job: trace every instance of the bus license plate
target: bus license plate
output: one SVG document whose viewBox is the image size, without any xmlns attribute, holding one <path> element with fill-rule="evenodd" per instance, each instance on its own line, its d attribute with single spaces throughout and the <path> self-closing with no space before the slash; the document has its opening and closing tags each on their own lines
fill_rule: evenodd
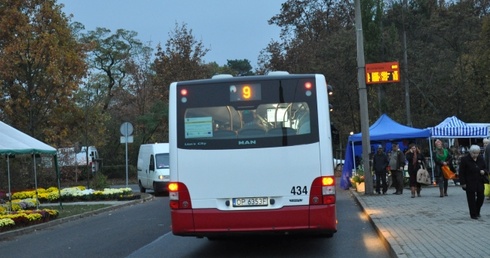
<svg viewBox="0 0 490 258">
<path fill-rule="evenodd" d="M 268 204 L 268 197 L 254 197 L 250 198 L 233 198 L 233 207 L 246 207 L 263 206 L 267 206 Z"/>
</svg>

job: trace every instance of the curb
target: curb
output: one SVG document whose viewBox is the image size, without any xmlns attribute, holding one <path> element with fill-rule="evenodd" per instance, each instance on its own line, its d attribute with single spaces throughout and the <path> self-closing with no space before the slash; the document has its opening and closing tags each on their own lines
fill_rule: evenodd
<svg viewBox="0 0 490 258">
<path fill-rule="evenodd" d="M 398 257 L 397 254 L 390 243 L 385 237 L 374 221 L 372 219 L 370 215 L 366 212 L 365 208 L 366 204 L 362 202 L 360 198 L 357 197 L 359 197 L 359 193 L 354 189 L 349 189 L 349 190 L 353 196 L 355 201 L 360 207 L 362 211 L 368 219 L 370 223 L 377 233 L 378 236 L 387 250 L 388 250 L 390 257 Z"/>
<path fill-rule="evenodd" d="M 8 238 L 30 233 L 53 226 L 63 224 L 63 223 L 73 221 L 91 216 L 110 211 L 116 210 L 120 208 L 133 205 L 142 203 L 153 200 L 154 196 L 146 193 L 142 193 L 140 199 L 129 201 L 115 201 L 113 205 L 111 206 L 92 211 L 87 212 L 59 219 L 57 219 L 47 222 L 39 224 L 17 229 L 10 231 L 0 233 L 0 240 L 4 240 Z M 105 202 L 90 202 L 96 204 Z"/>
</svg>

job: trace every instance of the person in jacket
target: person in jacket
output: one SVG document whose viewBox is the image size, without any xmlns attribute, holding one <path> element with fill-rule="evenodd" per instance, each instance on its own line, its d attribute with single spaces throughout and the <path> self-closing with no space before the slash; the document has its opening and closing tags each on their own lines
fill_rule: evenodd
<svg viewBox="0 0 490 258">
<path fill-rule="evenodd" d="M 488 138 L 487 138 L 483 140 L 484 158 L 487 169 L 490 169 L 490 139 Z"/>
<path fill-rule="evenodd" d="M 435 164 L 434 167 L 434 176 L 438 184 L 440 192 L 440 197 L 448 196 L 447 192 L 448 186 L 448 179 L 445 178 L 442 171 L 442 166 L 450 166 L 452 163 L 452 156 L 447 148 L 444 148 L 443 144 L 441 140 L 437 139 L 435 142 L 435 149 L 433 153 L 433 160 Z"/>
<path fill-rule="evenodd" d="M 379 145 L 376 152 L 373 157 L 373 167 L 375 172 L 376 178 L 376 193 L 381 194 L 381 186 L 382 188 L 382 194 L 386 194 L 388 186 L 387 185 L 387 167 L 389 163 L 388 156 L 384 153 L 383 148 L 383 146 Z"/>
<path fill-rule="evenodd" d="M 459 170 L 459 173 L 461 186 L 466 192 L 467 201 L 470 215 L 471 219 L 478 219 L 480 216 L 480 211 L 484 201 L 484 184 L 483 177 L 486 176 L 488 177 L 488 171 L 484 159 L 480 153 L 480 147 L 477 145 L 472 145 L 469 150 L 469 153 L 461 159 Z"/>
<path fill-rule="evenodd" d="M 484 157 L 485 163 L 487 170 L 490 170 L 490 138 L 487 138 L 483 140 L 484 153 Z M 487 200 L 490 200 L 490 196 L 489 197 L 488 195 Z"/>
<path fill-rule="evenodd" d="M 411 197 L 414 198 L 416 193 L 419 198 L 420 196 L 421 188 L 421 184 L 417 182 L 417 173 L 419 169 L 423 166 L 423 163 L 425 159 L 424 157 L 418 148 L 416 144 L 410 144 L 409 149 L 406 153 L 405 156 L 408 163 L 409 183 L 411 191 Z"/>
<path fill-rule="evenodd" d="M 389 159 L 389 164 L 392 175 L 393 184 L 396 190 L 393 194 L 401 195 L 403 192 L 404 185 L 403 178 L 403 170 L 405 163 L 405 158 L 403 152 L 400 151 L 398 143 L 392 143 L 392 151 L 390 152 Z"/>
</svg>

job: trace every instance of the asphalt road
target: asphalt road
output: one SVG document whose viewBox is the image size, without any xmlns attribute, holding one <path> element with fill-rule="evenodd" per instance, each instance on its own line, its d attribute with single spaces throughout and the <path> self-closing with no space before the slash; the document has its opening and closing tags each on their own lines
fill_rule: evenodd
<svg viewBox="0 0 490 258">
<path fill-rule="evenodd" d="M 124 257 L 153 241 L 169 231 L 170 217 L 168 215 L 168 197 L 156 197 L 154 200 L 129 206 L 68 222 L 27 234 L 0 241 L 0 256 L 16 258 L 25 257 Z"/>
<path fill-rule="evenodd" d="M 132 253 L 129 257 L 133 258 L 150 257 L 340 257 L 361 257 L 386 258 L 390 257 L 387 250 L 368 220 L 367 216 L 362 213 L 361 209 L 353 198 L 350 192 L 338 189 L 337 195 L 338 231 L 332 238 L 300 237 L 258 237 L 238 238 L 221 241 L 212 241 L 190 237 L 173 236 L 170 232 L 161 236 L 153 242 Z"/>
<path fill-rule="evenodd" d="M 338 231 L 332 238 L 284 237 L 254 237 L 213 241 L 191 237 L 176 237 L 170 231 L 170 221 L 168 203 L 168 197 L 158 196 L 151 201 L 126 207 L 54 226 L 27 234 L 6 239 L 0 241 L 0 257 L 116 257 L 343 257 L 347 255 L 353 257 L 373 257 L 380 258 L 389 257 L 389 253 L 356 202 L 352 197 L 350 192 L 338 189 L 337 199 Z"/>
</svg>

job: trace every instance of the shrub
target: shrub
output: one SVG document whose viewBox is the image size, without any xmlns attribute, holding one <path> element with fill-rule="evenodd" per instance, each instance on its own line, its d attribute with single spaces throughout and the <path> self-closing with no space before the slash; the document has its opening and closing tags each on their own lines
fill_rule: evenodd
<svg viewBox="0 0 490 258">
<path fill-rule="evenodd" d="M 107 176 L 99 172 L 97 172 L 94 177 L 92 183 L 92 187 L 97 190 L 101 190 L 102 189 L 107 188 L 110 186 L 108 182 L 107 181 Z"/>
<path fill-rule="evenodd" d="M 126 177 L 126 166 L 124 165 L 115 165 L 111 166 L 105 166 L 100 169 L 99 172 L 107 176 L 108 179 L 125 179 Z M 128 168 L 128 177 L 131 178 L 136 178 L 137 174 L 137 170 L 135 166 L 129 165 Z"/>
</svg>

